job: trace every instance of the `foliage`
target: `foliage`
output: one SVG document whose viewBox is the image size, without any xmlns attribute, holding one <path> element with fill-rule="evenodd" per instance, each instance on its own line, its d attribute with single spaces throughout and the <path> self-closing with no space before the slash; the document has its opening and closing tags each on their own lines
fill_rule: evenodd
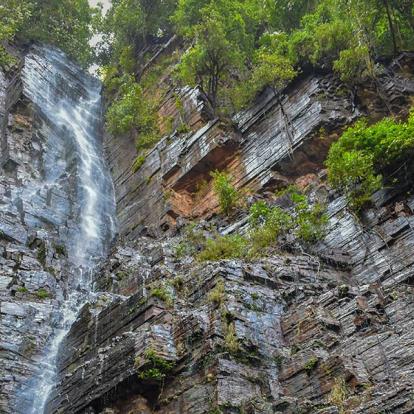
<svg viewBox="0 0 414 414">
<path fill-rule="evenodd" d="M 135 173 L 139 170 L 144 163 L 146 159 L 146 155 L 142 154 L 140 155 L 138 155 L 134 161 L 133 165 L 132 166 L 132 171 Z"/>
<path fill-rule="evenodd" d="M 333 386 L 329 397 L 329 401 L 332 405 L 333 404 L 339 408 L 340 412 L 340 413 L 344 413 L 344 403 L 348 397 L 349 391 L 344 378 L 340 377 L 341 378 L 336 378 L 334 386 Z"/>
<path fill-rule="evenodd" d="M 255 52 L 253 58 L 254 64 L 251 73 L 246 81 L 241 83 L 235 90 L 235 97 L 233 98 L 236 108 L 242 108 L 252 101 L 256 95 L 269 85 L 273 92 L 278 98 L 280 93 L 287 85 L 291 81 L 296 77 L 297 72 L 294 68 L 294 63 L 289 56 L 287 45 L 287 36 L 279 33 L 270 34 L 266 33 L 261 39 L 262 46 Z"/>
<path fill-rule="evenodd" d="M 170 373 L 173 369 L 176 364 L 172 361 L 168 361 L 161 357 L 152 349 L 148 349 L 144 355 L 144 361 L 139 357 L 135 360 L 135 365 L 139 368 L 138 377 L 143 380 L 148 380 L 161 381 L 165 379 Z M 144 362 L 143 368 L 140 369 L 142 362 Z"/>
<path fill-rule="evenodd" d="M 240 197 L 239 193 L 236 189 L 231 183 L 231 178 L 228 173 L 223 172 L 215 171 L 210 174 L 213 178 L 213 188 L 216 195 L 217 195 L 221 211 L 226 215 L 230 214 L 232 210 L 236 207 L 239 201 Z"/>
<path fill-rule="evenodd" d="M 9 0 L 0 4 L 0 67 L 6 67 L 15 64 L 15 59 L 9 54 L 4 46 L 8 42 L 13 41 L 16 35 L 23 27 L 30 17 L 31 13 L 31 5 L 28 1 L 24 2 L 17 0 Z"/>
<path fill-rule="evenodd" d="M 238 353 L 240 349 L 240 345 L 237 337 L 235 328 L 234 323 L 230 322 L 225 324 L 225 329 L 224 344 L 225 348 L 229 353 L 234 355 Z"/>
<path fill-rule="evenodd" d="M 92 36 L 91 25 L 97 10 L 90 7 L 87 0 L 7 0 L 0 5 L 0 46 L 0 67 L 11 62 L 4 48 L 5 42 L 17 41 L 22 42 L 35 40 L 55 45 L 63 50 L 80 63 L 83 67 L 87 67 L 92 61 L 92 52 L 89 42 Z"/>
<path fill-rule="evenodd" d="M 238 258 L 244 258 L 247 252 L 248 242 L 243 236 L 237 235 L 231 235 L 219 236 L 214 239 L 207 239 L 204 249 L 196 256 L 199 261 L 213 261 Z"/>
<path fill-rule="evenodd" d="M 180 243 L 176 247 L 175 253 L 177 257 L 182 257 L 188 255 L 193 255 L 197 253 L 201 249 L 205 246 L 206 239 L 202 231 L 197 229 L 195 223 L 191 223 L 185 227 L 183 231 L 183 238 Z"/>
<path fill-rule="evenodd" d="M 125 76 L 122 80 L 119 88 L 120 94 L 119 98 L 109 107 L 106 118 L 109 131 L 114 134 L 120 134 L 127 133 L 134 129 L 137 133 L 141 134 L 140 139 L 143 142 L 142 147 L 146 147 L 146 142 L 153 140 L 153 136 L 157 134 L 157 120 L 150 102 L 144 96 L 142 87 L 130 76 Z"/>
<path fill-rule="evenodd" d="M 223 303 L 225 299 L 225 286 L 223 281 L 219 280 L 214 288 L 209 293 L 208 298 L 209 302 L 213 303 L 214 304 L 219 305 L 223 304 Z"/>
<path fill-rule="evenodd" d="M 318 203 L 310 205 L 307 197 L 293 187 L 289 187 L 281 194 L 289 197 L 293 207 L 288 211 L 276 206 L 269 206 L 265 201 L 259 201 L 253 204 L 250 209 L 250 230 L 246 236 L 236 234 L 216 237 L 212 239 L 207 239 L 202 246 L 202 250 L 196 257 L 201 261 L 243 258 L 247 257 L 252 258 L 263 255 L 266 249 L 277 244 L 279 236 L 285 236 L 289 234 L 295 239 L 304 243 L 314 243 L 324 238 L 328 219 L 324 207 Z"/>
<path fill-rule="evenodd" d="M 289 212 L 285 211 L 279 207 L 271 207 L 262 201 L 253 204 L 250 210 L 250 222 L 252 229 L 249 235 L 251 246 L 250 255 L 255 256 L 263 252 L 264 249 L 275 244 L 279 236 L 291 232 L 295 237 L 303 242 L 312 243 L 324 238 L 327 219 L 323 206 L 317 203 L 310 207 L 307 197 L 300 193 L 295 187 L 288 187 L 281 195 L 287 195 L 293 204 L 293 211 Z"/>
<path fill-rule="evenodd" d="M 389 176 L 409 162 L 414 150 L 414 111 L 405 123 L 391 118 L 386 118 L 369 127 L 366 120 L 361 120 L 344 132 L 339 140 L 330 149 L 326 163 L 328 170 L 328 179 L 332 186 L 344 192 L 348 199 L 351 207 L 357 211 L 361 209 L 370 200 L 372 193 L 378 189 L 387 182 Z"/>
<path fill-rule="evenodd" d="M 371 65 L 368 48 L 365 46 L 359 46 L 352 49 L 346 49 L 341 51 L 337 60 L 333 64 L 333 69 L 339 74 L 342 81 L 349 83 L 359 80 L 363 79 L 369 75 L 368 69 Z"/>
<path fill-rule="evenodd" d="M 164 302 L 167 306 L 171 305 L 173 300 L 171 295 L 168 291 L 164 286 L 160 286 L 156 287 L 151 287 L 150 289 L 150 293 L 151 297 L 155 297 L 159 299 Z"/>
<path fill-rule="evenodd" d="M 50 293 L 45 289 L 43 288 L 41 288 L 37 290 L 36 293 L 37 298 L 42 300 L 46 299 L 50 297 Z"/>
<path fill-rule="evenodd" d="M 315 369 L 315 368 L 318 363 L 318 358 L 314 357 L 312 357 L 308 359 L 304 365 L 304 369 L 309 373 Z"/>
<path fill-rule="evenodd" d="M 266 205 L 266 208 L 261 201 L 259 205 L 254 204 L 251 208 L 251 217 L 252 229 L 250 232 L 249 237 L 251 245 L 250 255 L 255 256 L 258 254 L 262 254 L 264 249 L 275 244 L 279 235 L 284 234 L 293 228 L 294 224 L 294 219 L 292 215 L 278 207 L 270 207 Z"/>
<path fill-rule="evenodd" d="M 176 4 L 176 0 L 116 0 L 112 2 L 112 7 L 106 15 L 96 20 L 95 25 L 98 31 L 104 35 L 102 41 L 98 46 L 98 62 L 104 65 L 108 65 L 114 62 L 119 63 L 125 73 L 132 73 L 137 70 L 139 62 L 135 58 L 138 52 L 144 48 L 149 42 L 167 36 L 171 33 L 171 26 L 170 17 L 175 9 Z"/>
<path fill-rule="evenodd" d="M 293 192 L 291 195 L 292 201 L 296 204 L 294 205 L 295 215 L 295 227 L 296 225 L 295 233 L 296 237 L 304 242 L 313 243 L 323 238 L 325 234 L 325 230 L 328 220 L 327 216 L 326 216 L 324 207 L 318 203 L 312 206 L 310 206 L 306 196 L 297 192 Z"/>
</svg>

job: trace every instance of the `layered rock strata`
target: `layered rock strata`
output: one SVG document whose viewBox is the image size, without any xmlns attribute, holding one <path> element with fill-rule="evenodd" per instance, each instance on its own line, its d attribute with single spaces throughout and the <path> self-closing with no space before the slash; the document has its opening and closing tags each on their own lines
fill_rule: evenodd
<svg viewBox="0 0 414 414">
<path fill-rule="evenodd" d="M 240 413 L 409 413 L 413 411 L 412 307 L 414 198 L 403 188 L 378 192 L 374 197 L 375 205 L 358 217 L 347 208 L 345 199 L 331 190 L 325 183 L 323 162 L 330 144 L 338 137 L 343 127 L 362 115 L 378 120 L 390 111 L 400 114 L 407 111 L 414 86 L 412 71 L 413 56 L 405 55 L 385 72 L 378 85 L 354 91 L 349 90 L 331 75 L 305 76 L 288 89 L 283 99 L 283 110 L 271 94 L 265 93 L 254 107 L 235 117 L 236 129 L 206 117 L 204 105 L 198 91 L 186 89 L 167 92 L 161 110 L 174 115 L 173 99 L 179 93 L 184 104 L 186 122 L 194 131 L 184 136 L 174 134 L 159 142 L 137 174 L 131 171 L 133 141 L 126 138 L 107 138 L 108 157 L 116 186 L 121 238 L 96 279 L 96 290 L 111 292 L 102 294 L 96 306 L 87 306 L 66 340 L 67 355 L 60 360 L 61 382 L 49 405 L 52 412 L 94 413 L 189 413 L 193 414 Z M 270 257 L 251 262 L 235 260 L 201 264 L 190 257 L 179 257 L 175 249 L 183 238 L 175 231 L 190 219 L 202 220 L 197 229 L 207 235 L 216 227 L 225 235 L 246 225 L 246 212 L 242 212 L 231 222 L 213 214 L 217 202 L 212 193 L 209 173 L 216 169 L 230 170 L 238 186 L 266 197 L 280 186 L 293 183 L 306 188 L 311 200 L 327 203 L 329 219 L 327 236 L 313 247 L 291 252 L 276 252 Z"/>
</svg>

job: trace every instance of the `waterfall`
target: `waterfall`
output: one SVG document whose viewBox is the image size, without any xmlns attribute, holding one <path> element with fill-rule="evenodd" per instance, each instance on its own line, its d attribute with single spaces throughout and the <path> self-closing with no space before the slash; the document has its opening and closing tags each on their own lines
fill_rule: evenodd
<svg viewBox="0 0 414 414">
<path fill-rule="evenodd" d="M 92 276 L 95 268 L 105 256 L 109 245 L 115 234 L 115 206 L 112 182 L 103 158 L 101 117 L 101 85 L 98 80 L 88 75 L 74 64 L 61 52 L 55 49 L 43 46 L 35 46 L 26 57 L 22 75 L 24 93 L 34 105 L 35 110 L 43 125 L 42 129 L 46 140 L 43 158 L 44 169 L 43 180 L 39 185 L 48 187 L 63 186 L 72 199 L 70 218 L 62 229 L 62 236 L 65 240 L 68 257 L 70 278 L 67 282 L 64 301 L 60 303 L 53 335 L 40 361 L 39 374 L 22 393 L 19 413 L 44 414 L 48 396 L 55 383 L 57 374 L 56 369 L 59 346 L 75 320 L 82 306 L 91 299 Z M 25 189 L 35 194 L 36 189 Z"/>
</svg>

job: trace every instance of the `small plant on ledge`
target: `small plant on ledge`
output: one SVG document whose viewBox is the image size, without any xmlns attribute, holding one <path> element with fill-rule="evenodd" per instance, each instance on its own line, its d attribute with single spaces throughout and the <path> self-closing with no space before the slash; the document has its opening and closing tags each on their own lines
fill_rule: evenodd
<svg viewBox="0 0 414 414">
<path fill-rule="evenodd" d="M 213 178 L 213 188 L 216 195 L 218 199 L 220 208 L 223 214 L 228 215 L 237 207 L 240 200 L 240 194 L 232 184 L 230 175 L 225 172 L 215 171 L 210 174 Z"/>
<path fill-rule="evenodd" d="M 165 303 L 168 307 L 172 305 L 173 303 L 173 299 L 170 293 L 165 286 L 159 285 L 161 286 L 158 286 L 150 287 L 150 295 L 151 297 L 155 297 L 159 299 Z"/>
<path fill-rule="evenodd" d="M 42 288 L 41 287 L 38 291 L 37 289 L 36 295 L 38 299 L 42 300 L 50 298 L 50 294 L 46 289 Z"/>
<path fill-rule="evenodd" d="M 162 381 L 170 374 L 176 364 L 172 361 L 169 361 L 157 355 L 156 351 L 152 349 L 148 349 L 144 355 L 144 359 L 141 357 L 137 357 L 135 360 L 135 366 L 139 369 L 138 376 L 141 380 L 152 380 L 158 382 Z"/>
</svg>

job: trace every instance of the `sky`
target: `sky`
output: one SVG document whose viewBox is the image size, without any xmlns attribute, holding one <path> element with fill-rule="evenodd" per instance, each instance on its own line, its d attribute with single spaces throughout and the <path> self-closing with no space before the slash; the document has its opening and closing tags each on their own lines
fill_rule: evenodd
<svg viewBox="0 0 414 414">
<path fill-rule="evenodd" d="M 110 0 L 89 0 L 89 4 L 92 6 L 96 6 L 99 3 L 103 4 L 105 12 L 109 7 L 110 5 Z"/>
<path fill-rule="evenodd" d="M 95 6 L 99 3 L 103 4 L 104 9 L 103 7 L 104 12 L 106 12 L 110 6 L 110 4 L 111 0 L 88 0 L 91 6 Z M 96 75 L 97 73 L 98 66 L 94 65 L 93 66 L 89 68 L 89 72 L 92 74 Z M 96 45 L 96 44 L 100 39 L 100 37 L 101 36 L 97 35 L 92 38 L 91 43 L 92 46 Z"/>
</svg>

